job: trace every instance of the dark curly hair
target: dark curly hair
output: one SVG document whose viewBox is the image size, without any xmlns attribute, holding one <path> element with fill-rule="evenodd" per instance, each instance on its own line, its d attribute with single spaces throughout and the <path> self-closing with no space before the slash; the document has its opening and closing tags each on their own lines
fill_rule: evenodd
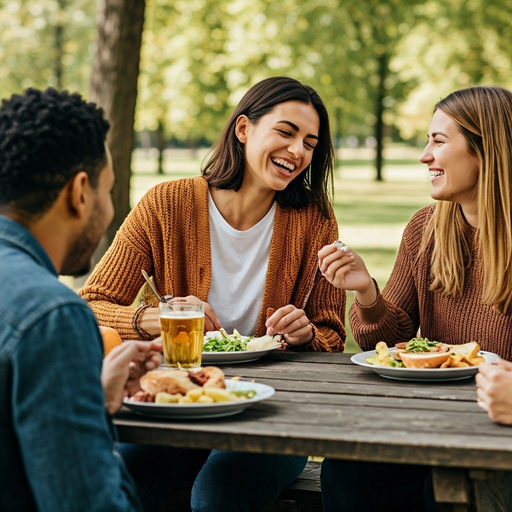
<svg viewBox="0 0 512 512">
<path fill-rule="evenodd" d="M 281 207 L 291 207 L 299 209 L 313 202 L 319 206 L 324 216 L 329 219 L 330 209 L 329 192 L 332 194 L 334 159 L 334 151 L 330 134 L 329 119 L 325 105 L 316 91 L 312 88 L 288 77 L 278 76 L 265 79 L 254 85 L 244 96 L 232 114 L 220 137 L 213 147 L 206 164 L 202 169 L 202 173 L 208 183 L 219 189 L 229 189 L 238 191 L 242 185 L 244 172 L 244 145 L 236 138 L 235 127 L 237 118 L 241 115 L 246 115 L 252 124 L 256 124 L 261 117 L 269 113 L 276 105 L 289 101 L 298 101 L 314 107 L 319 116 L 320 122 L 319 138 L 310 165 L 282 191 L 277 191 L 276 200 Z"/>
<path fill-rule="evenodd" d="M 0 109 L 0 213 L 12 212 L 29 219 L 43 215 L 52 205 L 68 181 L 78 172 L 85 171 L 93 188 L 97 188 L 100 171 L 106 163 L 105 142 L 109 124 L 104 117 L 103 110 L 92 103 L 88 103 L 78 94 L 72 94 L 67 91 L 60 92 L 52 88 L 42 91 L 30 88 L 22 95 L 14 95 L 10 98 L 2 101 Z"/>
</svg>

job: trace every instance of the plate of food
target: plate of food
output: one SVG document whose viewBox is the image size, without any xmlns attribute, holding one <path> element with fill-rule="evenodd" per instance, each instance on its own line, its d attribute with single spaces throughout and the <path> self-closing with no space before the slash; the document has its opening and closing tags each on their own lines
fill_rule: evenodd
<svg viewBox="0 0 512 512">
<path fill-rule="evenodd" d="M 218 331 L 207 332 L 204 338 L 202 357 L 202 363 L 219 364 L 244 363 L 254 361 L 262 357 L 272 351 L 282 347 L 281 336 L 270 336 L 266 335 L 258 338 L 250 336 L 243 336 L 235 329 L 233 334 L 229 334 L 222 328 Z"/>
<path fill-rule="evenodd" d="M 195 371 L 188 371 L 172 369 L 159 369 L 150 371 L 141 378 L 141 386 L 142 390 L 133 397 L 124 399 L 123 404 L 138 414 L 156 417 L 176 419 L 202 419 L 217 418 L 237 414 L 256 403 L 274 396 L 275 390 L 270 386 L 254 382 L 244 381 L 235 378 L 225 379 L 221 369 L 212 366 L 202 368 Z"/>
<path fill-rule="evenodd" d="M 426 338 L 415 338 L 407 342 L 398 344 L 393 348 L 389 348 L 385 342 L 378 342 L 375 350 L 355 354 L 351 357 L 351 361 L 356 364 L 370 369 L 381 376 L 390 379 L 414 381 L 447 381 L 467 379 L 477 374 L 479 364 L 483 362 L 495 362 L 499 360 L 499 355 L 490 352 L 482 351 L 476 341 L 460 345 L 452 345 L 430 340 Z"/>
</svg>

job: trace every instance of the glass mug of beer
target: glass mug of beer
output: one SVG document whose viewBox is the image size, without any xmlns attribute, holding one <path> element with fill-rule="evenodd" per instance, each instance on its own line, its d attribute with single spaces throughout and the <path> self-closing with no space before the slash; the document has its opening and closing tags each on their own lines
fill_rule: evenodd
<svg viewBox="0 0 512 512">
<path fill-rule="evenodd" d="M 188 369 L 201 367 L 204 330 L 204 314 L 203 303 L 195 297 L 177 298 L 170 299 L 167 303 L 159 302 L 159 312 L 164 358 L 166 364 L 171 367 Z"/>
</svg>

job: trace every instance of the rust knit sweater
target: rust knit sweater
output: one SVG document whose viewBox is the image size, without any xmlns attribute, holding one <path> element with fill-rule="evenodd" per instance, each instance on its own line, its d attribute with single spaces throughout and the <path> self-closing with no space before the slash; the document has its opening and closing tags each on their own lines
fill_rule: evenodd
<svg viewBox="0 0 512 512">
<path fill-rule="evenodd" d="M 130 213 L 118 232 L 114 241 L 79 293 L 88 301 L 100 324 L 115 328 L 124 339 L 137 337 L 132 327 L 132 320 L 135 309 L 132 304 L 143 283 L 142 268 L 153 276 L 159 293 L 177 296 L 195 295 L 203 301 L 207 300 L 211 279 L 211 260 L 208 203 L 208 185 L 201 176 L 162 183 L 150 190 Z M 265 335 L 266 310 L 270 307 L 277 309 L 288 304 L 304 309 L 314 328 L 314 340 L 303 348 L 307 350 L 343 351 L 346 334 L 344 326 L 346 294 L 332 287 L 317 271 L 318 263 L 317 251 L 338 238 L 337 222 L 332 211 L 330 219 L 325 219 L 317 207 L 310 205 L 299 210 L 277 207 L 265 286 L 256 335 Z"/>
<path fill-rule="evenodd" d="M 455 344 L 477 341 L 483 350 L 494 352 L 508 360 L 512 360 L 512 314 L 502 315 L 492 306 L 482 303 L 483 281 L 483 266 L 477 250 L 478 238 L 474 229 L 473 265 L 466 271 L 464 295 L 456 298 L 429 291 L 430 277 L 430 262 L 433 246 L 416 262 L 425 226 L 435 210 L 434 204 L 417 211 L 405 229 L 393 271 L 387 284 L 374 305 L 365 308 L 355 303 L 350 310 L 349 318 L 355 340 L 363 350 L 371 350 L 375 348 L 376 343 L 382 340 L 392 346 L 396 342 L 406 341 L 415 336 L 421 326 L 421 335 L 432 340 Z"/>
</svg>

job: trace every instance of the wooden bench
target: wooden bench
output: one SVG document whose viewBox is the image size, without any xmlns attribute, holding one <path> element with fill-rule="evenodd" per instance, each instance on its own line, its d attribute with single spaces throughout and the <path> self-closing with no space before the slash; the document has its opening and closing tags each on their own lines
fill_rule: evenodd
<svg viewBox="0 0 512 512">
<path fill-rule="evenodd" d="M 283 490 L 271 506 L 266 509 L 266 512 L 322 512 L 320 488 L 320 473 L 321 463 L 316 461 L 308 461 L 307 465 L 303 472 L 290 486 Z M 166 502 L 162 507 L 162 512 L 170 510 L 174 512 L 190 512 L 190 494 L 192 482 L 184 482 L 171 494 Z"/>
</svg>

